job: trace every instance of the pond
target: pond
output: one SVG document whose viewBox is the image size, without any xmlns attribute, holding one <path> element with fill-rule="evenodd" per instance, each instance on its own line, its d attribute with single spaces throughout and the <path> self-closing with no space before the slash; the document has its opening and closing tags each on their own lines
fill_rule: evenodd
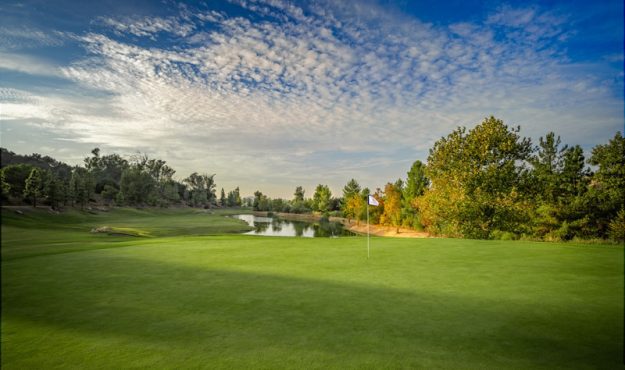
<svg viewBox="0 0 625 370">
<path fill-rule="evenodd" d="M 264 217 L 247 214 L 231 216 L 246 222 L 255 229 L 244 234 L 249 235 L 277 236 L 294 237 L 327 237 L 354 236 L 355 234 L 345 229 L 342 224 L 337 222 L 321 221 L 312 222 L 297 220 L 288 220 L 276 217 Z"/>
</svg>

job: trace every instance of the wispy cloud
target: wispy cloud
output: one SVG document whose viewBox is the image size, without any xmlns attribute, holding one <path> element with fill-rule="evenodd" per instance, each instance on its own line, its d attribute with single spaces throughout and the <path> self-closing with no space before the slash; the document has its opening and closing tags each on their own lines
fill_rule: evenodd
<svg viewBox="0 0 625 370">
<path fill-rule="evenodd" d="M 9 53 L 0 51 L 0 70 L 4 69 L 10 71 L 19 72 L 34 75 L 54 77 L 57 77 L 61 75 L 61 71 L 59 67 L 51 63 L 44 61 L 40 58 L 35 58 L 31 56 L 15 53 Z"/>
<path fill-rule="evenodd" d="M 10 117 L 48 122 L 78 141 L 151 152 L 169 159 L 182 171 L 206 167 L 232 185 L 256 179 L 269 187 L 292 182 L 329 182 L 336 188 L 349 177 L 359 178 L 373 186 L 381 186 L 379 178 L 387 175 L 386 181 L 404 174 L 412 159 L 425 159 L 430 144 L 456 126 L 473 124 L 492 113 L 512 124 L 520 124 L 534 137 L 553 129 L 574 143 L 589 139 L 588 130 L 602 138 L 622 122 L 623 103 L 613 92 L 623 85 L 609 72 L 602 74 L 577 73 L 581 67 L 570 62 L 559 43 L 572 33 L 566 29 L 566 17 L 536 8 L 500 7 L 482 21 L 437 26 L 391 13 L 372 4 L 323 3 L 300 7 L 284 1 L 234 1 L 249 12 L 249 16 L 232 16 L 221 11 L 180 7 L 178 13 L 167 17 L 109 17 L 99 19 L 99 27 L 76 38 L 89 55 L 61 69 L 64 77 L 87 89 L 104 94 L 91 101 L 48 95 L 11 103 L 0 91 L 0 101 Z M 137 43 L 133 37 L 155 41 L 163 37 L 176 37 L 177 43 Z M 27 73 L 44 72 L 31 63 Z M 10 68 L 19 70 L 17 63 L 3 62 Z M 379 175 L 367 174 L 373 167 Z"/>
<path fill-rule="evenodd" d="M 14 28 L 0 27 L 0 49 L 10 50 L 15 49 L 35 48 L 45 46 L 61 46 L 65 41 L 65 33 L 56 31 L 48 32 L 27 27 Z"/>
</svg>

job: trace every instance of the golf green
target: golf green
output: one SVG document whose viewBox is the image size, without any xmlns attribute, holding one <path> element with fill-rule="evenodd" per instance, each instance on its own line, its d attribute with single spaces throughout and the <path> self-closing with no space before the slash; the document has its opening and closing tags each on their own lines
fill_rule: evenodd
<svg viewBox="0 0 625 370">
<path fill-rule="evenodd" d="M 32 211 L 20 215 L 3 209 L 2 230 L 2 367 L 6 369 L 45 368 L 343 368 L 622 368 L 623 353 L 623 250 L 622 246 L 445 239 L 371 239 L 371 258 L 367 259 L 365 237 L 314 239 L 224 235 L 247 227 L 241 222 L 215 214 L 200 214 L 191 210 L 165 211 L 120 210 L 95 215 L 79 212 L 57 215 Z M 127 236 L 89 233 L 92 227 L 105 226 L 135 230 Z"/>
</svg>

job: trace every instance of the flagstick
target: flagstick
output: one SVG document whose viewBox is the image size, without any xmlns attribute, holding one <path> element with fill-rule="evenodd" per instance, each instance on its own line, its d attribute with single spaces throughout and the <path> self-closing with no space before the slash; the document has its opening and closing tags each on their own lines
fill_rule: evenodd
<svg viewBox="0 0 625 370">
<path fill-rule="evenodd" d="M 369 260 L 370 252 L 370 244 L 369 225 L 369 201 L 367 200 L 367 239 L 367 252 L 368 252 L 367 257 Z"/>
</svg>

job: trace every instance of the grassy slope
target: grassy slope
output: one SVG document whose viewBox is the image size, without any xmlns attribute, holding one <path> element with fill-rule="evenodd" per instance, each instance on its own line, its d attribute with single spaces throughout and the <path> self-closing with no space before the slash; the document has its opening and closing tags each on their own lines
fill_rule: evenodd
<svg viewBox="0 0 625 370">
<path fill-rule="evenodd" d="M 230 212 L 226 211 L 216 211 L 210 214 L 202 210 L 186 209 L 164 209 L 157 212 L 127 208 L 93 214 L 81 211 L 69 211 L 62 214 L 52 214 L 44 210 L 24 210 L 23 216 L 10 209 L 2 209 L 2 259 L 7 260 L 44 254 L 61 253 L 88 249 L 117 247 L 132 244 L 134 238 L 127 236 L 111 236 L 104 234 L 95 234 L 88 232 L 93 228 L 107 226 L 124 233 L 149 237 L 219 234 L 242 232 L 250 229 L 244 221 L 219 216 Z"/>
<path fill-rule="evenodd" d="M 65 223 L 77 230 L 61 235 L 62 225 L 43 229 L 48 220 L 34 228 L 3 219 L 2 250 L 2 368 L 116 368 L 120 367 L 217 368 L 443 368 L 615 368 L 622 364 L 623 336 L 623 247 L 438 239 L 372 239 L 372 258 L 367 260 L 364 238 L 320 239 L 271 238 L 247 236 L 205 236 L 126 238 L 90 235 L 76 242 L 79 226 L 102 225 L 83 214 L 81 220 Z M 171 215 L 148 213 L 122 225 L 156 230 L 158 225 L 176 226 Z M 59 241 L 71 235 L 69 242 L 82 245 L 82 252 L 58 254 L 57 245 L 44 242 L 47 232 Z M 231 220 L 211 220 L 229 230 Z M 120 248 L 107 248 L 107 238 L 115 241 Z M 20 254 L 21 247 L 31 251 Z"/>
</svg>

